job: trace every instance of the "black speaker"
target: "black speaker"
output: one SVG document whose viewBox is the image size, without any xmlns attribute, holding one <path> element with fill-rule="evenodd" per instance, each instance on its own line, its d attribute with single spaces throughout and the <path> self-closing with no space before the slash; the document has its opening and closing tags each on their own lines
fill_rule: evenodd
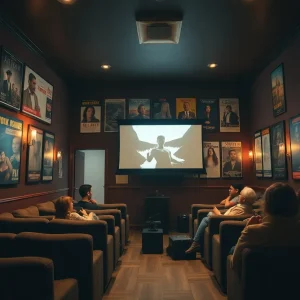
<svg viewBox="0 0 300 300">
<path fill-rule="evenodd" d="M 180 233 L 188 233 L 189 231 L 189 219 L 188 215 L 182 214 L 184 215 L 181 215 L 177 216 L 177 231 Z"/>
<path fill-rule="evenodd" d="M 195 252 L 187 254 L 185 254 L 185 251 L 190 247 L 192 243 L 192 239 L 190 237 L 186 236 L 169 236 L 169 245 L 167 248 L 167 254 L 175 260 L 195 260 L 196 258 L 196 254 Z"/>
</svg>

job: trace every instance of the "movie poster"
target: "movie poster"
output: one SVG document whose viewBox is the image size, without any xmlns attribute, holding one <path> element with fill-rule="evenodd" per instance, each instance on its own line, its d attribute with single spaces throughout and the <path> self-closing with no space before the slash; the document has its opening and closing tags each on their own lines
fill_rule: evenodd
<svg viewBox="0 0 300 300">
<path fill-rule="evenodd" d="M 81 133 L 96 133 L 101 132 L 101 110 L 100 101 L 98 100 L 83 100 L 81 104 L 80 134 Z"/>
<path fill-rule="evenodd" d="M 2 48 L 1 56 L 0 69 L 0 103 L 4 105 L 19 111 L 21 106 L 21 95 L 23 79 L 23 63 L 21 62 L 6 50 Z"/>
<path fill-rule="evenodd" d="M 196 119 L 196 98 L 176 98 L 176 113 L 177 119 L 187 120 L 188 119 Z"/>
<path fill-rule="evenodd" d="M 290 124 L 289 128 L 290 132 L 291 150 L 292 171 L 292 175 L 293 179 L 295 179 L 299 180 L 300 178 L 300 115 L 291 118 L 289 124 Z"/>
<path fill-rule="evenodd" d="M 20 166 L 21 158 L 22 142 L 22 138 L 23 122 L 17 119 L 1 114 L 0 115 L 0 185 L 4 185 L 15 184 L 19 183 L 20 177 Z"/>
<path fill-rule="evenodd" d="M 272 93 L 273 113 L 274 117 L 275 117 L 285 112 L 286 112 L 286 103 L 285 94 L 284 79 L 284 75 L 283 64 L 280 64 L 271 74 Z"/>
<path fill-rule="evenodd" d="M 43 131 L 37 128 L 30 125 L 29 124 L 28 135 L 30 141 L 30 145 L 28 145 L 27 154 L 27 167 L 26 182 L 29 183 L 36 183 L 40 181 L 41 180 L 42 164 L 42 159 L 43 137 Z"/>
<path fill-rule="evenodd" d="M 44 132 L 44 138 L 43 157 L 43 163 L 42 180 L 45 181 L 49 181 L 53 180 L 53 168 L 54 150 L 55 138 L 54 134 L 48 132 Z"/>
<path fill-rule="evenodd" d="M 52 115 L 53 89 L 54 87 L 41 77 L 35 72 L 27 66 L 25 68 L 25 73 L 23 81 L 23 93 L 22 100 L 23 98 L 22 107 L 22 111 L 29 115 L 34 117 L 51 125 Z"/>
<path fill-rule="evenodd" d="M 267 128 L 263 130 L 262 131 L 262 148 L 263 168 L 263 177 L 267 178 L 271 178 L 272 177 L 272 173 L 271 154 L 270 135 L 270 130 L 271 129 Z"/>
<path fill-rule="evenodd" d="M 259 131 L 255 133 L 255 146 L 254 155 L 255 163 L 256 177 L 261 177 L 263 176 L 263 172 L 262 155 L 262 139 L 261 132 Z"/>
<path fill-rule="evenodd" d="M 129 99 L 128 102 L 129 109 L 128 114 L 128 119 L 134 119 L 138 120 L 145 119 L 150 119 L 150 99 Z"/>
<path fill-rule="evenodd" d="M 282 121 L 277 123 L 271 127 L 271 136 L 272 144 L 271 145 L 272 162 L 273 178 L 276 179 L 282 180 L 287 179 L 287 170 L 286 155 L 285 134 L 285 125 L 284 121 Z"/>
<path fill-rule="evenodd" d="M 203 130 L 207 132 L 216 132 L 218 128 L 218 103 L 216 99 L 200 99 L 200 100 L 197 106 L 198 111 L 197 116 L 198 114 L 198 119 L 200 119 L 204 121 L 203 126 Z"/>
<path fill-rule="evenodd" d="M 175 116 L 175 112 L 174 105 L 172 105 L 172 103 L 165 98 L 160 98 L 153 101 L 153 119 L 173 119 Z"/>
<path fill-rule="evenodd" d="M 213 141 L 209 142 L 205 141 L 203 143 L 203 148 L 204 166 L 206 170 L 207 175 L 201 175 L 201 178 L 220 178 L 220 165 L 221 161 L 220 156 L 220 146 L 218 141 Z"/>
<path fill-rule="evenodd" d="M 125 119 L 125 99 L 105 99 L 105 112 L 104 131 L 107 132 L 118 132 L 118 120 Z"/>
<path fill-rule="evenodd" d="M 222 142 L 222 177 L 225 178 L 232 178 L 230 177 L 238 178 L 242 177 L 242 143 L 240 142 L 235 142 L 229 141 L 227 142 Z"/>
<path fill-rule="evenodd" d="M 220 132 L 240 132 L 240 124 L 239 103 L 239 99 L 235 98 L 220 98 L 219 101 L 220 124 Z"/>
</svg>

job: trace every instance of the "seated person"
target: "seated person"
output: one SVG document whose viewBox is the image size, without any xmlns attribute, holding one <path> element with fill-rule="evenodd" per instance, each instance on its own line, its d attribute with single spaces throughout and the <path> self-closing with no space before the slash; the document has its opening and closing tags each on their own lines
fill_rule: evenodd
<svg viewBox="0 0 300 300">
<path fill-rule="evenodd" d="M 300 246 L 300 224 L 297 218 L 299 207 L 298 200 L 294 189 L 287 184 L 283 183 L 276 183 L 268 187 L 265 193 L 265 217 L 262 219 L 254 215 L 248 222 L 244 230 L 243 230 L 233 253 L 232 268 L 240 271 L 242 259 L 242 251 L 246 248 L 256 247 L 281 246 Z"/>
<path fill-rule="evenodd" d="M 96 201 L 94 200 L 92 200 L 92 186 L 87 184 L 83 184 L 85 185 L 81 185 L 79 189 L 79 193 L 82 198 L 78 203 L 77 205 L 85 209 L 92 210 L 100 210 L 102 209 L 98 206 Z"/>
<path fill-rule="evenodd" d="M 58 219 L 82 220 L 98 220 L 98 218 L 92 211 L 89 215 L 84 209 L 81 209 L 79 213 L 75 212 L 73 209 L 73 200 L 71 197 L 67 196 L 62 196 L 56 201 L 55 206 L 56 211 L 55 218 Z"/>
<path fill-rule="evenodd" d="M 256 194 L 254 190 L 248 187 L 244 187 L 239 196 L 239 203 L 236 205 L 227 210 L 224 214 L 224 215 L 231 216 L 249 214 L 251 214 L 253 210 L 252 209 L 252 205 L 254 202 L 256 198 Z M 194 237 L 194 240 L 191 246 L 185 253 L 189 253 L 196 252 L 200 250 L 201 253 L 201 251 L 200 247 L 203 247 L 204 239 L 204 234 L 205 230 L 208 225 L 210 216 L 203 218 L 200 224 Z M 215 207 L 214 206 L 213 213 L 215 215 L 221 215 L 221 212 Z"/>
<path fill-rule="evenodd" d="M 220 204 L 225 205 L 225 208 L 229 208 L 237 204 L 239 199 L 239 195 L 241 191 L 244 187 L 244 185 L 242 184 L 232 184 L 229 188 L 229 196 L 220 202 Z"/>
</svg>

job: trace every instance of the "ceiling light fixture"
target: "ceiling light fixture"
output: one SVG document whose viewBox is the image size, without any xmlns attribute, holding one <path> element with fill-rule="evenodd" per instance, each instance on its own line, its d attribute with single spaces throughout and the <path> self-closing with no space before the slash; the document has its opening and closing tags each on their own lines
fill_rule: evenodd
<svg viewBox="0 0 300 300">
<path fill-rule="evenodd" d="M 207 67 L 211 68 L 215 68 L 219 65 L 215 63 L 212 63 L 207 65 L 209 66 Z"/>
<path fill-rule="evenodd" d="M 111 68 L 111 66 L 107 64 L 105 64 L 101 65 L 101 67 L 102 69 L 107 70 Z"/>
<path fill-rule="evenodd" d="M 70 5 L 76 2 L 78 0 L 58 0 L 60 3 Z"/>
</svg>

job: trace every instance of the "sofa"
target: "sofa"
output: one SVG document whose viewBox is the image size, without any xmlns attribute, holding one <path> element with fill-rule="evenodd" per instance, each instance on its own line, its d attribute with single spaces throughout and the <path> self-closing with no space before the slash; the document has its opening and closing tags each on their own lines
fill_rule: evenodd
<svg viewBox="0 0 300 300">
<path fill-rule="evenodd" d="M 13 211 L 12 213 L 14 217 L 19 218 L 33 218 L 31 217 L 40 218 L 45 218 L 49 220 L 52 220 L 54 217 L 54 215 L 41 215 L 37 206 L 29 206 L 29 207 L 22 209 L 18 209 Z"/>
</svg>

